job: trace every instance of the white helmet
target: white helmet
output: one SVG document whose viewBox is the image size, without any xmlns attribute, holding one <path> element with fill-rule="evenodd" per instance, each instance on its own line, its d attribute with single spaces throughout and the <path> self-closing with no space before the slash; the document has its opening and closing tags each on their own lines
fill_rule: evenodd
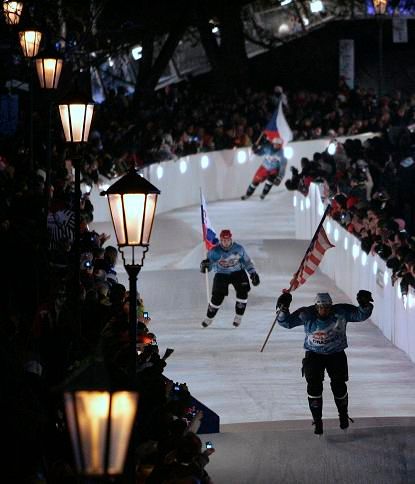
<svg viewBox="0 0 415 484">
<path fill-rule="evenodd" d="M 315 305 L 323 305 L 325 306 L 332 305 L 332 300 L 329 294 L 327 293 L 317 293 L 316 297 L 315 298 Z"/>
</svg>

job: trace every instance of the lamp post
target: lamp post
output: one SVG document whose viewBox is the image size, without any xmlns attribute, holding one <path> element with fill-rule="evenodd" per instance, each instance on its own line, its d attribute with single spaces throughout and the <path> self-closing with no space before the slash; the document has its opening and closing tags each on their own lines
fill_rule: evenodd
<svg viewBox="0 0 415 484">
<path fill-rule="evenodd" d="M 75 376 L 75 382 L 70 382 L 64 393 L 64 402 L 67 425 L 74 454 L 76 468 L 79 474 L 88 477 L 112 477 L 122 474 L 132 433 L 137 410 L 138 396 L 137 392 L 114 388 L 107 382 L 107 374 L 103 360 L 95 360 L 79 375 Z M 104 379 L 100 374 L 105 375 Z"/>
<path fill-rule="evenodd" d="M 7 0 L 3 2 L 3 12 L 6 24 L 11 25 L 17 25 L 20 21 L 21 16 L 23 8 L 23 3 L 18 1 L 11 1 Z"/>
<path fill-rule="evenodd" d="M 380 100 L 382 94 L 383 88 L 383 26 L 388 0 L 372 0 L 375 13 L 378 23 L 378 99 Z"/>
<path fill-rule="evenodd" d="M 118 247 L 123 259 L 124 265 L 129 277 L 129 327 L 131 351 L 131 366 L 132 378 L 135 374 L 137 321 L 137 277 L 143 265 L 146 252 L 148 251 L 158 196 L 161 191 L 141 176 L 133 168 L 104 192 L 100 193 L 107 196 Z"/>
<path fill-rule="evenodd" d="M 66 101 L 59 104 L 59 112 L 66 142 L 70 143 L 78 147 L 80 145 L 88 141 L 89 134 L 94 108 L 94 104 L 79 95 L 75 95 Z M 80 201 L 81 197 L 80 178 L 80 160 L 77 148 L 76 153 L 72 160 L 75 168 L 75 187 L 74 200 L 75 206 L 74 210 L 75 214 L 74 253 L 75 262 L 74 283 L 74 294 L 76 301 L 77 320 L 80 328 L 79 299 L 80 261 Z"/>
<path fill-rule="evenodd" d="M 30 165 L 33 170 L 33 83 L 32 60 L 38 53 L 42 37 L 42 33 L 38 30 L 36 28 L 30 27 L 19 32 L 19 39 L 23 54 L 26 59 L 28 59 L 29 65 L 29 117 L 30 115 L 29 124 L 29 149 Z"/>
<path fill-rule="evenodd" d="M 47 127 L 46 150 L 46 190 L 45 188 L 47 208 L 49 199 L 50 191 L 51 158 L 51 132 L 52 102 L 52 93 L 57 90 L 64 60 L 55 52 L 50 50 L 44 52 L 36 58 L 35 63 L 40 86 L 47 94 Z"/>
</svg>

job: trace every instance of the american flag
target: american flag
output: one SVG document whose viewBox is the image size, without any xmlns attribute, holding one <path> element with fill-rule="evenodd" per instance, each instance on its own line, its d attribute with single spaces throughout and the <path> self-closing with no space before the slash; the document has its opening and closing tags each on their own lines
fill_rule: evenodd
<svg viewBox="0 0 415 484">
<path fill-rule="evenodd" d="M 287 291 L 291 292 L 295 290 L 300 286 L 305 283 L 308 278 L 315 272 L 321 261 L 326 251 L 331 248 L 336 247 L 330 242 L 323 226 L 323 222 L 330 208 L 330 204 L 326 209 L 326 210 L 315 234 L 309 246 L 297 272 L 295 274 L 293 278 L 290 282 L 290 287 Z"/>
</svg>

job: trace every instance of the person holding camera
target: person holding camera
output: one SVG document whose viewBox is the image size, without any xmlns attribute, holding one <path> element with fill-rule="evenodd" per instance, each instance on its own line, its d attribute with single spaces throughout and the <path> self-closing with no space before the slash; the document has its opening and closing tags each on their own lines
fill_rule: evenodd
<svg viewBox="0 0 415 484">
<path fill-rule="evenodd" d="M 212 481 L 205 468 L 210 461 L 209 457 L 216 451 L 213 446 L 207 445 L 206 449 L 202 451 L 202 443 L 199 437 L 195 433 L 189 432 L 179 438 L 175 447 L 165 458 L 163 462 L 155 466 L 152 472 L 146 480 L 147 484 L 159 484 L 171 482 L 196 482 L 202 484 L 212 484 Z"/>
<path fill-rule="evenodd" d="M 230 283 L 235 288 L 236 294 L 235 314 L 233 324 L 236 328 L 240 325 L 247 303 L 250 284 L 246 272 L 248 272 L 252 283 L 255 286 L 259 285 L 260 281 L 259 277 L 251 260 L 245 250 L 243 246 L 233 241 L 230 229 L 225 229 L 220 232 L 220 242 L 208 252 L 207 259 L 203 260 L 200 265 L 200 270 L 202 273 L 209 271 L 213 268 L 215 275 L 214 279 L 211 299 L 207 310 L 207 314 L 202 323 L 202 327 L 206 328 L 211 324 L 224 299 L 228 294 L 228 288 Z"/>
<path fill-rule="evenodd" d="M 348 381 L 348 365 L 345 350 L 347 346 L 346 327 L 348 322 L 359 322 L 367 320 L 371 315 L 373 308 L 371 292 L 364 290 L 360 290 L 356 297 L 359 306 L 348 304 L 333 304 L 330 295 L 326 293 L 317 293 L 314 306 L 300 308 L 291 314 L 289 309 L 293 296 L 288 292 L 281 293 L 277 301 L 277 320 L 280 326 L 288 329 L 303 325 L 305 333 L 304 347 L 306 351 L 302 364 L 302 375 L 306 378 L 309 407 L 313 418 L 314 433 L 320 436 L 323 432 L 322 414 L 323 402 L 322 398 L 324 374 L 327 370 L 336 406 L 339 414 L 340 428 L 346 430 L 349 426 L 349 420 L 354 422 L 348 415 L 348 394 L 346 382 Z"/>
<path fill-rule="evenodd" d="M 274 185 L 278 186 L 284 177 L 287 163 L 287 160 L 284 155 L 282 141 L 279 137 L 275 138 L 264 146 L 253 146 L 254 153 L 263 157 L 261 165 L 256 172 L 253 179 L 246 192 L 247 193 L 240 198 L 244 201 L 252 195 L 259 184 L 265 181 L 265 184 L 260 198 L 264 199 Z"/>
</svg>

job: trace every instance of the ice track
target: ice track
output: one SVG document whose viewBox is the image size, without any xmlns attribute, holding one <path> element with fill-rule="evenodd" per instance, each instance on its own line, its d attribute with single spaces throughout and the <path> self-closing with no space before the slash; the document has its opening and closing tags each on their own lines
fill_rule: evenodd
<svg viewBox="0 0 415 484">
<path fill-rule="evenodd" d="M 232 290 L 212 325 L 206 329 L 200 327 L 207 306 L 204 274 L 199 273 L 199 262 L 205 255 L 201 241 L 200 206 L 195 206 L 156 216 L 151 245 L 137 285 L 152 319 L 151 330 L 156 333 L 161 353 L 167 346 L 175 349 L 164 372 L 175 381 L 186 382 L 193 394 L 220 415 L 223 433 L 211 437 L 217 448 L 217 454 L 212 456 L 208 469 L 216 484 L 344 482 L 381 483 L 415 482 L 415 442 L 411 425 L 415 427 L 415 367 L 404 353 L 393 346 L 372 323 L 349 323 L 348 339 L 350 414 L 357 421 L 346 437 L 337 427 L 337 416 L 328 381 L 325 382 L 323 414 L 327 420 L 325 435 L 321 440 L 313 436 L 306 398 L 305 383 L 301 376 L 303 328 L 285 330 L 277 325 L 263 354 L 259 351 L 274 318 L 276 297 L 289 282 L 309 243 L 295 240 L 291 192 L 277 191 L 262 202 L 257 194 L 247 201 L 233 200 L 208 204 L 209 217 L 216 230 L 231 228 L 235 240 L 243 244 L 254 262 L 261 279 L 260 287 L 252 288 L 245 316 L 238 330 L 232 327 L 235 297 Z M 329 291 L 335 302 L 348 302 L 348 297 L 325 276 L 317 272 L 306 284 L 294 293 L 292 308 L 312 303 L 316 291 Z M 110 223 L 94 224 L 95 230 L 111 233 L 110 244 L 117 245 Z M 128 287 L 128 279 L 120 259 L 117 269 L 120 281 Z"/>
</svg>

